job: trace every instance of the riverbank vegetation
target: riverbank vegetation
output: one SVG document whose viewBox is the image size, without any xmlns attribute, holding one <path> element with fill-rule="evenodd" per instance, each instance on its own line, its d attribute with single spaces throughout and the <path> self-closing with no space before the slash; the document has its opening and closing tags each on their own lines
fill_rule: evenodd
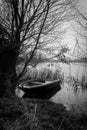
<svg viewBox="0 0 87 130">
<path fill-rule="evenodd" d="M 0 99 L 0 129 L 3 130 L 67 130 L 86 130 L 87 128 L 87 124 L 86 119 L 87 121 L 87 116 L 83 114 L 84 115 L 76 115 L 76 114 L 72 112 L 66 111 L 64 106 L 61 104 L 56 104 L 49 101 L 44 100 L 28 99 L 21 99 L 12 96 L 11 98 L 6 98 Z"/>
<path fill-rule="evenodd" d="M 66 107 L 62 104 L 56 104 L 52 102 L 47 100 L 29 99 L 26 98 L 26 99 L 19 98 L 15 96 L 11 95 L 10 95 L 7 97 L 1 98 L 0 101 L 0 129 L 3 130 L 67 130 L 86 130 L 87 128 L 87 124 L 86 119 L 87 121 L 87 115 L 83 112 L 82 112 L 78 114 L 74 111 L 74 107 L 72 105 L 72 109 L 67 111 Z M 49 66 L 46 68 L 40 69 L 40 71 L 30 67 L 25 75 L 26 76 L 22 79 L 23 81 L 31 79 L 41 79 L 50 80 L 59 79 L 59 77 L 62 81 L 64 80 L 63 75 L 63 74 L 60 70 L 60 68 L 56 68 L 54 72 Z M 72 77 L 72 80 L 68 79 L 70 80 L 66 81 L 70 83 L 75 80 Z"/>
<path fill-rule="evenodd" d="M 44 80 L 49 81 L 50 79 L 50 81 L 59 79 L 62 80 L 63 80 L 63 74 L 60 67 L 56 67 L 55 69 L 55 67 L 52 63 L 52 65 L 50 64 L 46 64 L 48 65 L 43 65 L 43 67 L 41 66 L 35 67 L 37 68 L 30 66 L 27 67 L 25 75 L 23 76 L 21 80 Z M 18 66 L 17 69 L 17 73 L 19 74 L 22 68 L 22 66 Z"/>
</svg>

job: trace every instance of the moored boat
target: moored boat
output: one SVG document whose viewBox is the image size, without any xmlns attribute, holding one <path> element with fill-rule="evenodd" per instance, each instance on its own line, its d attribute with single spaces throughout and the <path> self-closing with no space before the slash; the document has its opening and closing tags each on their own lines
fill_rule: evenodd
<svg viewBox="0 0 87 130">
<path fill-rule="evenodd" d="M 31 87 L 26 87 L 28 88 L 21 86 L 23 87 L 17 87 L 26 93 L 23 95 L 23 98 L 30 98 L 45 99 L 49 99 L 61 89 L 61 85 L 59 84 L 61 84 L 61 80 L 54 80 L 56 81 L 52 81 L 48 83 L 43 83 L 35 82 L 37 83 L 33 82 L 32 81 L 32 85 L 34 83 L 33 87 L 31 84 Z"/>
</svg>

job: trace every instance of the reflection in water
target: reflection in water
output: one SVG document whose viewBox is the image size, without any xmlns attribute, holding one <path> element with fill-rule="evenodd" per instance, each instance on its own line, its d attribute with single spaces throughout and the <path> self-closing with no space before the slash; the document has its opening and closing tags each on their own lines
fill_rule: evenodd
<svg viewBox="0 0 87 130">
<path fill-rule="evenodd" d="M 85 87 L 85 89 L 81 89 L 85 86 L 84 84 L 85 80 L 87 84 L 87 63 L 70 63 L 70 65 L 66 64 L 59 63 L 60 67 L 61 65 L 62 70 L 64 73 L 64 77 L 65 81 L 61 90 L 55 95 L 51 98 L 52 101 L 56 103 L 61 103 L 68 106 L 70 109 L 70 110 L 74 109 L 76 113 L 77 112 L 86 112 L 87 110 L 87 87 Z M 80 82 L 80 84 L 76 86 L 76 81 L 77 83 Z M 67 79 L 66 81 L 67 77 L 69 77 L 68 81 L 67 83 Z"/>
<path fill-rule="evenodd" d="M 74 111 L 79 113 L 84 112 L 82 113 L 87 112 L 86 108 L 87 110 L 87 102 L 86 104 L 87 100 L 87 90 L 83 91 L 82 92 L 82 88 L 79 86 L 78 88 L 74 88 L 70 86 L 69 85 L 68 83 L 64 83 L 64 87 L 55 95 L 51 98 L 51 102 L 52 101 L 56 103 L 61 103 L 69 107 L 71 111 L 73 108 L 74 110 Z"/>
<path fill-rule="evenodd" d="M 58 63 L 64 73 L 65 77 L 69 77 L 67 76 L 72 77 L 70 76 L 77 78 L 77 79 L 81 79 L 83 75 L 87 75 L 87 66 L 86 68 L 87 64 L 87 63 L 71 63 L 68 65 L 69 64 Z"/>
<path fill-rule="evenodd" d="M 73 109 L 77 112 L 86 112 L 87 106 L 87 89 L 82 89 L 83 86 L 84 88 L 84 84 L 85 80 L 87 83 L 87 63 L 74 63 L 76 64 L 72 63 L 68 64 L 60 63 L 55 63 L 54 66 L 50 66 L 51 69 L 55 71 L 57 67 L 60 71 L 61 69 L 64 75 L 64 81 L 65 81 L 63 85 L 62 84 L 62 89 L 55 95 L 51 98 L 51 102 L 52 101 L 56 103 L 61 103 L 65 105 L 65 106 L 69 106 L 67 108 L 68 111 L 70 107 L 70 110 Z M 16 94 L 21 98 L 24 93 L 20 91 L 22 90 L 16 90 Z M 43 67 L 47 65 L 45 64 L 40 64 L 39 67 L 41 70 L 41 65 Z M 78 85 L 76 86 L 77 83 L 80 83 L 79 87 Z M 87 84 L 86 85 L 87 87 Z"/>
</svg>

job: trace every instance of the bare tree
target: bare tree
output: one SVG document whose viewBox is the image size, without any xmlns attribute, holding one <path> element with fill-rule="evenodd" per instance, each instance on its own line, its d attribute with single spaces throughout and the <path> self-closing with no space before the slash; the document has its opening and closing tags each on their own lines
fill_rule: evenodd
<svg viewBox="0 0 87 130">
<path fill-rule="evenodd" d="M 43 37 L 49 34 L 49 32 L 53 30 L 56 26 L 58 26 L 64 21 L 66 17 L 66 13 L 68 9 L 71 2 L 70 0 L 4 0 L 0 2 L 0 48 L 0 96 L 4 95 L 3 94 L 15 92 L 15 87 L 17 83 L 21 76 L 23 76 L 23 75 L 28 64 L 31 62 L 34 55 L 36 51 L 45 45 L 45 44 L 42 40 Z M 17 77 L 16 71 L 16 67 L 17 59 L 19 55 L 25 55 L 24 66 L 22 71 Z"/>
<path fill-rule="evenodd" d="M 87 4 L 84 4 L 83 8 L 84 7 L 83 9 L 81 6 L 81 1 L 78 1 L 76 0 L 74 4 L 71 4 L 74 14 L 75 19 L 73 20 L 75 20 L 75 24 L 72 26 L 77 35 L 76 36 L 76 45 L 74 45 L 78 47 L 77 48 L 79 52 L 79 54 L 77 51 L 78 55 L 77 58 L 79 58 L 79 59 L 83 57 L 83 58 L 86 57 L 87 57 L 87 46 L 86 48 L 87 40 L 87 7 L 85 5 Z M 83 3 L 85 2 L 83 1 L 82 1 Z"/>
</svg>

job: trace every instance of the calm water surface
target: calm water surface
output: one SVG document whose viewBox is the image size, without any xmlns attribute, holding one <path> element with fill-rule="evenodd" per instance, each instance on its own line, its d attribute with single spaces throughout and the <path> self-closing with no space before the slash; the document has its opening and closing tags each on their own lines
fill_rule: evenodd
<svg viewBox="0 0 87 130">
<path fill-rule="evenodd" d="M 61 90 L 51 98 L 52 101 L 56 103 L 61 103 L 67 106 L 68 106 L 69 110 L 70 109 L 74 108 L 75 112 L 80 113 L 82 112 L 85 113 L 87 112 L 87 89 L 82 90 L 84 89 L 80 88 L 82 87 L 80 86 L 76 89 L 66 82 L 63 82 L 65 83 L 61 86 L 63 86 Z M 71 77 L 75 77 L 73 78 L 81 80 L 83 76 L 83 74 L 86 78 L 86 83 L 87 81 L 87 63 L 72 63 L 74 64 L 70 63 L 69 65 L 67 64 L 59 63 L 60 68 L 61 67 L 63 74 L 64 72 L 64 77 L 65 79 Z"/>
<path fill-rule="evenodd" d="M 62 104 L 67 106 L 69 109 L 69 110 L 74 109 L 75 112 L 79 113 L 83 112 L 81 113 L 86 113 L 87 111 L 87 91 L 85 88 L 84 92 L 80 86 L 76 89 L 78 90 L 76 90 L 69 85 L 68 83 L 64 83 L 63 88 L 52 97 L 51 100 L 52 101 L 55 103 L 62 103 Z"/>
<path fill-rule="evenodd" d="M 87 90 L 86 88 L 83 92 L 83 90 L 80 85 L 77 89 L 74 89 L 74 87 L 66 82 L 64 82 L 63 86 L 62 84 L 62 89 L 54 95 L 51 99 L 51 101 L 55 102 L 56 103 L 61 103 L 67 106 L 68 106 L 68 107 L 70 111 L 73 107 L 75 111 L 75 112 L 82 113 L 80 112 L 86 113 L 87 111 Z M 64 75 L 64 79 L 71 77 L 74 77 L 76 79 L 82 80 L 81 79 L 84 74 L 87 78 L 87 63 L 74 63 L 76 64 L 72 63 L 74 64 L 70 63 L 69 65 L 64 63 L 65 64 L 61 63 L 58 63 L 54 65 L 54 66 L 50 66 L 50 68 L 52 67 L 52 70 L 53 68 L 55 72 L 55 68 L 60 67 L 61 67 L 61 69 Z M 20 98 L 24 93 L 22 92 L 18 92 L 16 93 L 20 93 L 19 96 Z M 42 65 L 42 68 L 47 65 L 43 65 L 43 64 L 39 66 L 40 70 Z M 20 89 L 19 91 L 21 91 Z"/>
</svg>

